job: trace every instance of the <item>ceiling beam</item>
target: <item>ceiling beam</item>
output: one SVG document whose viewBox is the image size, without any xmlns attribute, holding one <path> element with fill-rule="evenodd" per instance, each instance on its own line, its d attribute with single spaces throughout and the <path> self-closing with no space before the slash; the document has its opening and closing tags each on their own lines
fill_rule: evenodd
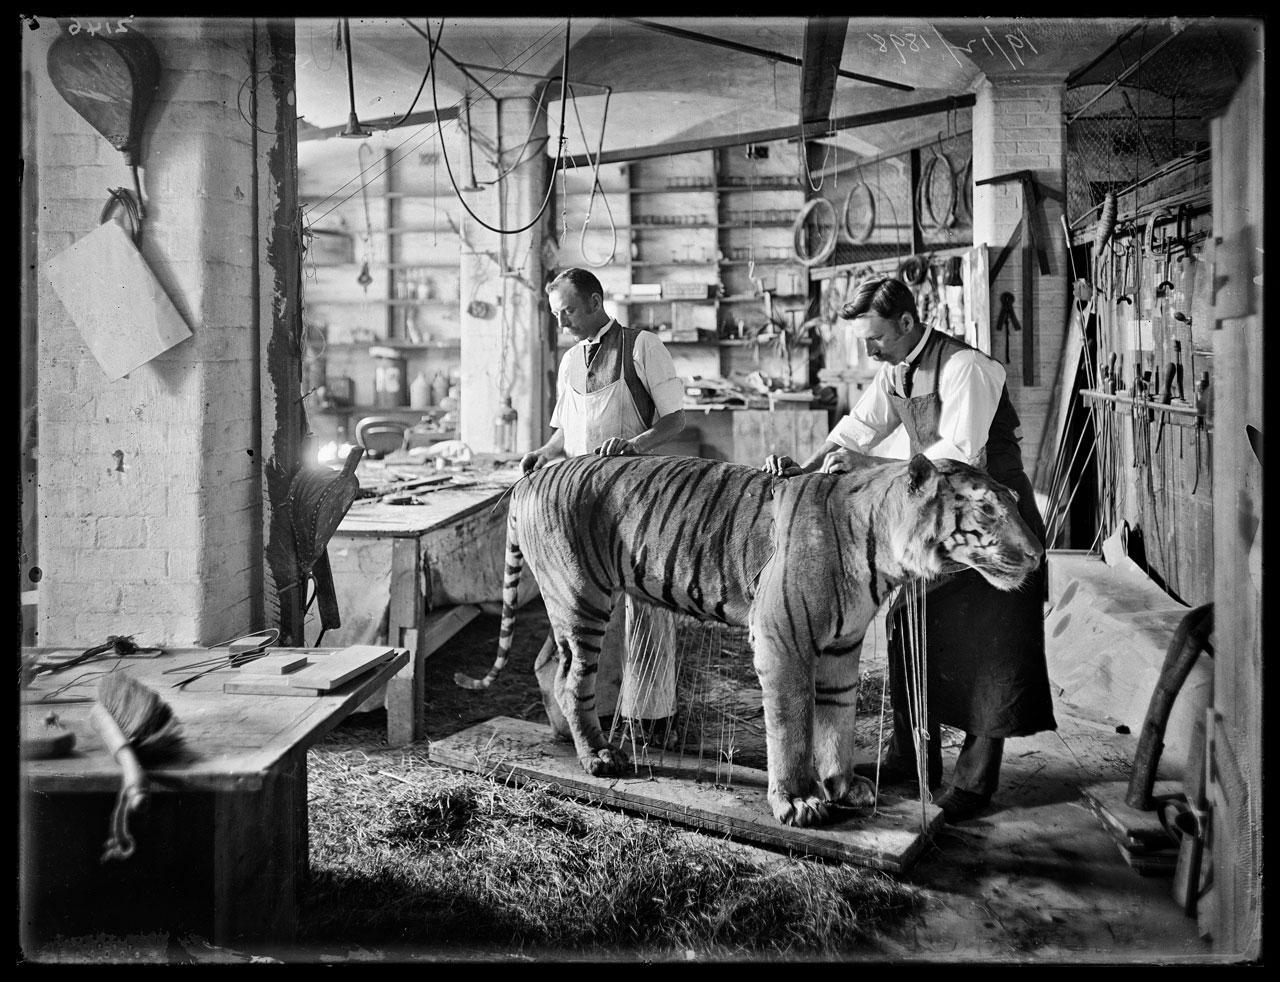
<svg viewBox="0 0 1280 982">
<path fill-rule="evenodd" d="M 411 28 L 422 37 L 428 41 L 429 45 L 434 45 L 434 51 L 442 55 L 469 80 L 486 94 L 491 99 L 498 101 L 493 92 L 467 70 L 464 66 L 446 52 L 440 44 L 439 39 L 433 41 L 429 33 L 424 31 L 406 17 L 400 18 Z"/>
<path fill-rule="evenodd" d="M 836 74 L 843 51 L 849 18 L 807 17 L 805 22 L 800 79 L 800 122 L 807 122 L 825 119 L 829 115 L 835 92 L 837 78 Z"/>
<path fill-rule="evenodd" d="M 779 52 L 760 48 L 638 18 L 620 18 L 650 30 L 691 41 L 712 45 L 762 57 L 772 61 L 801 66 L 802 60 Z M 853 72 L 837 68 L 837 74 L 841 77 L 849 78 L 902 91 L 915 91 L 914 87 L 906 84 Z"/>
<path fill-rule="evenodd" d="M 682 141 L 673 141 L 647 146 L 605 151 L 600 155 L 599 162 L 603 164 L 624 162 L 705 150 L 782 140 L 815 139 L 835 131 L 930 115 L 972 107 L 977 100 L 974 94 L 966 93 L 929 102 L 905 105 L 802 124 L 799 128 L 791 126 Z M 567 167 L 591 166 L 596 160 L 590 154 L 563 157 L 563 165 Z"/>
<path fill-rule="evenodd" d="M 397 117 L 384 117 L 377 119 L 360 121 L 364 128 L 375 131 L 392 129 L 394 124 L 408 126 L 423 123 L 434 123 L 437 119 L 437 113 L 431 110 L 412 112 L 397 124 Z M 297 138 L 299 142 L 311 141 L 338 137 L 346 128 L 347 124 L 320 128 L 309 125 L 305 128 L 300 126 Z M 438 115 L 441 122 L 457 119 L 460 111 L 455 107 L 442 107 Z"/>
</svg>

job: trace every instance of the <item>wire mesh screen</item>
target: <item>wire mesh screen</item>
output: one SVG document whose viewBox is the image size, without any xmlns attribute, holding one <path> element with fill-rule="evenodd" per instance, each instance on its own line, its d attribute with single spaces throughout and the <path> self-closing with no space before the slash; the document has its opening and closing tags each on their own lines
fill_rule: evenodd
<svg viewBox="0 0 1280 982">
<path fill-rule="evenodd" d="M 1067 124 L 1067 213 L 1073 223 L 1101 203 L 1107 191 L 1121 192 L 1140 183 L 1172 161 L 1209 146 L 1209 117 L 1224 105 L 1242 77 L 1249 55 L 1250 29 L 1229 23 L 1186 25 L 1173 21 L 1145 23 L 1127 33 L 1107 55 L 1069 82 L 1062 104 Z"/>
</svg>

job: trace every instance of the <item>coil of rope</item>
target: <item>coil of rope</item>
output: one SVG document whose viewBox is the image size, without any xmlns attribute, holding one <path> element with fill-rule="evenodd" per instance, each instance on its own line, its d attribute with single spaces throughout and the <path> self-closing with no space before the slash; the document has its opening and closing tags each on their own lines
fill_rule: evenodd
<svg viewBox="0 0 1280 982">
<path fill-rule="evenodd" d="M 933 155 L 923 167 L 916 190 L 916 203 L 917 223 L 923 232 L 938 234 L 944 232 L 956 223 L 956 175 L 948 157 L 941 150 L 934 148 Z M 933 199 L 932 187 L 937 169 L 940 164 L 945 167 L 947 196 L 946 207 L 940 218 Z"/>
<path fill-rule="evenodd" d="M 797 215 L 792 231 L 793 248 L 797 259 L 806 266 L 813 266 L 821 263 L 830 257 L 835 250 L 838 236 L 837 219 L 834 206 L 827 198 L 818 196 L 808 200 Z M 816 217 L 820 213 L 827 223 L 827 230 L 820 246 L 811 253 L 808 248 L 807 225 L 811 217 Z"/>
<path fill-rule="evenodd" d="M 841 212 L 841 225 L 848 239 L 855 244 L 862 244 L 867 242 L 875 228 L 876 216 L 875 196 L 871 188 L 863 179 L 859 178 L 846 197 Z M 865 197 L 865 220 L 859 228 L 852 225 L 852 207 L 855 197 Z"/>
</svg>

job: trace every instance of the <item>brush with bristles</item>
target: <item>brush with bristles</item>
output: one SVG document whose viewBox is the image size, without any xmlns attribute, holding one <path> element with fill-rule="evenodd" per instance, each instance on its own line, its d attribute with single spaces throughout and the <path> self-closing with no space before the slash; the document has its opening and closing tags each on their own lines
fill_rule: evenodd
<svg viewBox="0 0 1280 982">
<path fill-rule="evenodd" d="M 123 780 L 113 814 L 111 831 L 102 860 L 129 858 L 135 850 L 135 842 L 128 829 L 128 816 L 145 807 L 148 797 L 148 780 L 143 765 L 160 763 L 176 757 L 184 746 L 180 725 L 169 706 L 154 691 L 124 672 L 113 671 L 100 678 L 98 685 L 98 700 L 91 709 L 90 720 L 109 752 L 122 769 Z"/>
</svg>

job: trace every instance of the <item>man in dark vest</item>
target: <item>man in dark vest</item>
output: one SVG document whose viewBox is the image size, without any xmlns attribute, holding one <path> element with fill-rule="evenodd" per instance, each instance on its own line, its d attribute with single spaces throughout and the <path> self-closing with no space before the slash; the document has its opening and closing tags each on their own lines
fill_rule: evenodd
<svg viewBox="0 0 1280 982">
<path fill-rule="evenodd" d="M 834 474 L 881 461 L 864 453 L 902 425 L 910 441 L 910 454 L 921 453 L 933 459 L 955 459 L 980 468 L 1018 494 L 1019 513 L 1043 543 L 1046 532 L 1019 454 L 1019 419 L 1009 400 L 1003 365 L 960 340 L 921 324 L 912 292 L 899 279 L 866 280 L 841 312 L 881 369 L 848 415 L 837 423 L 822 446 L 801 466 L 785 455 L 769 455 L 763 469 L 784 476 L 818 470 Z M 943 577 L 929 585 L 925 605 L 927 732 L 926 774 L 931 790 L 941 782 L 940 722 L 966 731 L 950 786 L 935 801 L 950 822 L 967 819 L 987 805 L 997 787 L 1004 739 L 1056 728 L 1047 676 L 1043 626 L 1046 566 L 1042 566 L 1019 591 L 1004 594 L 971 569 Z M 901 596 L 891 613 L 889 663 L 894 726 L 890 748 L 878 766 L 881 783 L 892 784 L 915 780 L 917 760 L 909 709 L 907 624 L 910 614 Z M 874 778 L 877 764 L 860 764 L 855 770 Z"/>
<path fill-rule="evenodd" d="M 677 374 L 669 352 L 653 332 L 624 328 L 605 311 L 603 287 L 588 270 L 573 267 L 560 273 L 546 288 L 549 304 L 561 328 L 580 339 L 561 359 L 557 383 L 557 402 L 551 419 L 552 435 L 543 446 L 523 456 L 522 467 L 528 473 L 561 458 L 585 454 L 622 455 L 651 452 L 684 428 L 684 382 Z M 598 714 L 613 715 L 616 708 L 645 741 L 667 739 L 675 709 L 675 627 L 671 612 L 627 598 L 617 606 L 602 644 L 596 690 Z M 536 660 L 535 669 L 553 731 L 567 737 L 568 729 L 552 692 L 558 664 L 553 638 L 549 636 Z"/>
</svg>

